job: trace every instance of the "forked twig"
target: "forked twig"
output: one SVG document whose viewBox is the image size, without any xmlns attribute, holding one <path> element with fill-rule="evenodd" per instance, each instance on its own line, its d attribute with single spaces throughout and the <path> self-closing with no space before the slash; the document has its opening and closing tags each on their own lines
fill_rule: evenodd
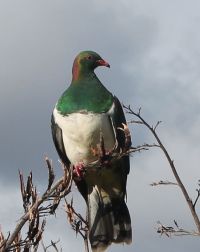
<svg viewBox="0 0 200 252">
<path fill-rule="evenodd" d="M 69 169 L 63 168 L 64 173 L 63 177 L 53 184 L 55 178 L 53 170 L 52 164 L 48 158 L 45 158 L 48 168 L 49 174 L 48 185 L 46 190 L 42 196 L 38 196 L 36 188 L 33 184 L 32 177 L 32 172 L 28 177 L 26 187 L 24 183 L 23 174 L 19 171 L 20 185 L 23 203 L 25 214 L 21 217 L 16 226 L 14 230 L 6 240 L 1 232 L 0 237 L 0 246 L 3 250 L 1 251 L 13 251 L 18 248 L 19 252 L 20 247 L 24 246 L 24 250 L 25 249 L 33 245 L 35 251 L 37 251 L 37 248 L 41 240 L 45 225 L 46 221 L 43 220 L 40 226 L 40 218 L 47 214 L 53 214 L 59 203 L 61 199 L 70 192 L 72 181 L 72 174 Z M 22 228 L 27 222 L 29 223 L 28 228 L 27 236 L 24 240 L 19 236 Z M 48 201 L 50 203 L 47 205 L 41 205 Z"/>
<path fill-rule="evenodd" d="M 161 180 L 157 182 L 153 182 L 149 185 L 153 186 L 164 185 L 179 185 L 177 183 L 166 180 L 166 181 Z"/>
<path fill-rule="evenodd" d="M 80 214 L 76 212 L 73 206 L 73 197 L 71 200 L 71 204 L 70 202 L 69 204 L 65 198 L 65 211 L 67 215 L 67 219 L 71 226 L 74 231 L 75 229 L 76 234 L 80 234 L 83 239 L 84 239 L 85 251 L 88 252 L 89 252 L 88 235 L 88 224 L 87 220 L 84 219 Z"/>
<path fill-rule="evenodd" d="M 162 236 L 163 234 L 167 236 L 168 237 L 173 236 L 171 235 L 178 236 L 184 236 L 186 235 L 199 236 L 199 232 L 191 231 L 186 230 L 179 227 L 176 221 L 174 219 L 174 222 L 175 226 L 167 226 L 163 225 L 160 221 L 157 222 L 158 226 L 157 229 L 157 233 L 158 233 Z"/>
<path fill-rule="evenodd" d="M 141 115 L 141 108 L 139 108 L 138 112 L 136 112 L 133 110 L 132 110 L 130 106 L 125 106 L 124 104 L 124 108 L 126 109 L 126 112 L 137 117 L 139 119 L 140 123 L 141 124 L 142 124 L 148 128 L 155 138 L 159 146 L 163 152 L 171 168 L 173 174 L 181 190 L 188 205 L 193 218 L 197 228 L 199 234 L 200 236 L 200 221 L 198 216 L 195 210 L 196 201 L 199 199 L 199 195 L 198 194 L 197 198 L 194 204 L 193 203 L 187 191 L 178 174 L 175 166 L 174 163 L 165 147 L 161 141 L 156 131 L 158 126 L 160 123 L 160 121 L 159 120 L 155 126 L 150 126 L 150 125 Z M 200 194 L 200 192 L 198 193 L 199 194 Z"/>
</svg>

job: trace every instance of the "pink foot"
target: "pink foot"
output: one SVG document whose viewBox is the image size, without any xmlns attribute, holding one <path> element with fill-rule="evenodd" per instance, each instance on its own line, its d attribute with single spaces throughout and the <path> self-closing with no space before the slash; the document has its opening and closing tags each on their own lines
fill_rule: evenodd
<svg viewBox="0 0 200 252">
<path fill-rule="evenodd" d="M 73 174 L 80 179 L 83 178 L 84 173 L 85 171 L 85 167 L 83 162 L 81 162 L 73 166 Z"/>
</svg>

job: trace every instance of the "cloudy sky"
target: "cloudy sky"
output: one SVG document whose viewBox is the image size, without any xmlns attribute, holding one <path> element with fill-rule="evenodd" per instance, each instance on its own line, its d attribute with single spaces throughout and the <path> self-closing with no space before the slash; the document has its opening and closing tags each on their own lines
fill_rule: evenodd
<svg viewBox="0 0 200 252">
<path fill-rule="evenodd" d="M 200 177 L 200 137 L 199 133 L 200 123 L 200 28 L 200 3 L 196 0 L 175 0 L 171 1 L 157 0 L 121 0 L 115 1 L 83 0 L 0 0 L 0 113 L 1 117 L 0 132 L 0 203 L 0 224 L 5 233 L 12 230 L 23 212 L 20 200 L 18 176 L 18 168 L 26 174 L 32 169 L 36 185 L 41 188 L 46 184 L 46 173 L 43 156 L 48 155 L 53 161 L 58 177 L 60 173 L 58 158 L 51 139 L 50 124 L 51 112 L 58 98 L 71 82 L 71 68 L 74 58 L 79 51 L 91 49 L 97 52 L 110 63 L 111 69 L 100 68 L 95 71 L 104 84 L 125 104 L 129 104 L 136 109 L 142 106 L 142 114 L 152 125 L 159 120 L 163 121 L 158 130 L 161 138 L 175 162 L 178 171 L 192 198 L 195 199 L 197 182 Z M 151 182 L 163 179 L 173 180 L 169 167 L 162 153 L 158 150 L 152 150 L 147 152 L 134 155 L 131 160 L 132 166 L 128 181 L 128 204 L 132 220 L 134 243 L 129 246 L 112 246 L 109 251 L 160 252 L 178 252 L 199 251 L 200 239 L 195 237 L 178 237 L 172 238 L 160 237 L 156 232 L 156 223 L 159 219 L 163 224 L 172 225 L 175 218 L 179 225 L 190 230 L 195 229 L 190 213 L 178 188 L 172 186 L 155 188 L 148 186 Z M 59 239 L 63 250 L 73 252 L 82 251 L 82 241 L 76 238 L 75 234 L 66 223 L 62 205 L 56 219 L 52 216 L 48 221 L 45 242 Z M 155 141 L 146 129 L 136 126 L 131 126 L 134 145 Z M 78 203 L 84 206 L 84 202 L 74 190 L 73 195 Z M 200 204 L 197 204 L 198 211 L 200 215 Z"/>
</svg>

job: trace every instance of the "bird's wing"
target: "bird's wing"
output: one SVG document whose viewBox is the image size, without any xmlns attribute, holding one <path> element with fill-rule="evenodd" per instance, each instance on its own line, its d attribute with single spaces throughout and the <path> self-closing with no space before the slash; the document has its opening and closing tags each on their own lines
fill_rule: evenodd
<svg viewBox="0 0 200 252">
<path fill-rule="evenodd" d="M 55 121 L 54 116 L 52 113 L 51 122 L 51 127 L 53 139 L 56 149 L 62 162 L 67 166 L 71 165 L 70 164 L 70 162 L 66 154 L 64 145 L 63 140 L 62 130 Z"/>
<path fill-rule="evenodd" d="M 63 137 L 62 130 L 55 121 L 54 116 L 52 113 L 51 121 L 51 125 L 53 140 L 57 151 L 62 162 L 68 167 L 70 166 L 70 162 L 67 156 L 64 145 L 63 141 Z M 85 199 L 87 202 L 87 194 L 88 192 L 87 185 L 84 179 L 80 180 L 75 181 L 76 185 L 77 185 L 78 189 L 82 195 Z"/>
<path fill-rule="evenodd" d="M 114 96 L 114 109 L 110 116 L 115 132 L 117 145 L 117 150 L 119 151 L 124 149 L 126 140 L 125 138 L 125 134 L 122 129 L 123 128 L 123 124 L 126 124 L 126 121 L 123 109 L 122 108 L 121 104 L 118 99 L 118 98 Z M 121 158 L 121 159 L 117 161 L 120 168 L 119 172 L 121 173 L 121 181 L 124 197 L 126 194 L 126 184 L 127 176 L 130 170 L 130 162 L 129 157 L 130 156 L 126 155 Z"/>
<path fill-rule="evenodd" d="M 92 251 L 104 251 L 112 242 L 117 243 L 125 243 L 129 244 L 132 240 L 131 221 L 128 209 L 125 203 L 127 175 L 130 169 L 129 156 L 125 155 L 118 159 L 113 159 L 108 167 L 103 168 L 93 176 L 91 175 L 88 185 L 89 190 L 88 193 L 88 210 L 89 232 L 90 242 L 92 247 Z M 110 120 L 116 140 L 115 153 L 118 153 L 126 147 L 126 140 L 125 133 L 121 130 L 126 122 L 123 110 L 119 100 L 115 97 L 113 97 L 113 104 L 107 115 L 109 116 Z"/>
<path fill-rule="evenodd" d="M 125 125 L 127 124 L 126 121 L 123 109 L 122 108 L 121 104 L 118 99 L 118 98 L 114 96 L 114 109 L 112 113 L 110 115 L 111 120 L 114 128 L 116 137 L 116 141 L 118 145 L 117 147 L 119 151 L 124 149 L 126 147 L 126 143 L 125 134 L 123 130 L 124 126 L 122 125 L 126 124 Z M 128 162 L 126 166 L 127 175 L 129 172 L 129 163 Z M 126 157 L 128 157 L 127 155 Z"/>
</svg>

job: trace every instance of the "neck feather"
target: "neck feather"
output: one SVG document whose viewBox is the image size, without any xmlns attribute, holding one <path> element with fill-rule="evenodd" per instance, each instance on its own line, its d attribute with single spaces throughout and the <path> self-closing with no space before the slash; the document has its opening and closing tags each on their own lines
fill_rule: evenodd
<svg viewBox="0 0 200 252">
<path fill-rule="evenodd" d="M 78 80 L 80 75 L 80 67 L 76 59 L 73 64 L 72 73 L 72 81 Z"/>
<path fill-rule="evenodd" d="M 94 70 L 93 72 L 91 69 L 83 68 L 78 61 L 79 60 L 75 60 L 73 65 L 72 72 L 72 81 L 76 81 L 81 79 L 86 78 L 93 76 L 95 76 Z"/>
</svg>

